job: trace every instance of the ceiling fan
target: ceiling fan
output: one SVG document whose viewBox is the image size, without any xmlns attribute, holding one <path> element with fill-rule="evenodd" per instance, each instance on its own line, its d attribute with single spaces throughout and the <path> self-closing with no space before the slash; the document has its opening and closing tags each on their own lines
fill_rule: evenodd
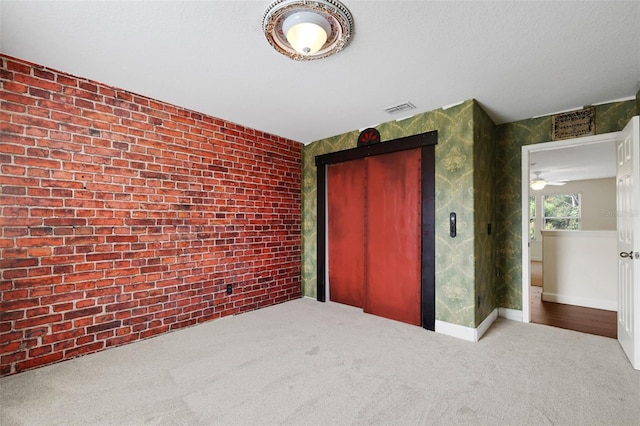
<svg viewBox="0 0 640 426">
<path fill-rule="evenodd" d="M 541 172 L 537 171 L 538 172 L 534 172 L 535 178 L 531 180 L 530 184 L 530 188 L 534 190 L 539 190 L 543 189 L 546 185 L 555 186 L 561 186 L 566 184 L 566 181 L 548 181 L 540 176 Z"/>
</svg>

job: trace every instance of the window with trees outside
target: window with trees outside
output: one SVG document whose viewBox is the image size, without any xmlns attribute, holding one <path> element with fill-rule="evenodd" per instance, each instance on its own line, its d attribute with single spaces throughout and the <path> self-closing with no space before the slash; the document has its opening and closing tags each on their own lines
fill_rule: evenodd
<svg viewBox="0 0 640 426">
<path fill-rule="evenodd" d="M 577 230 L 581 229 L 581 209 L 580 194 L 559 194 L 555 195 L 544 195 L 542 200 L 543 204 L 543 228 L 546 230 Z"/>
<path fill-rule="evenodd" d="M 536 231 L 536 198 L 533 194 L 529 198 L 529 240 L 535 240 L 536 238 L 535 229 Z"/>
</svg>

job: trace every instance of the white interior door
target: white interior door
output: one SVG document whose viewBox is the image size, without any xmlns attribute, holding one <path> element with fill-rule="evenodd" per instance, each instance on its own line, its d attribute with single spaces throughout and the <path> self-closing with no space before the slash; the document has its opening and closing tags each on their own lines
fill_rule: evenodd
<svg viewBox="0 0 640 426">
<path fill-rule="evenodd" d="M 617 332 L 619 342 L 634 368 L 640 370 L 640 269 L 635 271 L 635 264 L 640 262 L 640 146 L 639 117 L 635 116 L 620 134 L 616 142 L 617 156 L 617 219 L 618 241 L 618 321 Z"/>
</svg>

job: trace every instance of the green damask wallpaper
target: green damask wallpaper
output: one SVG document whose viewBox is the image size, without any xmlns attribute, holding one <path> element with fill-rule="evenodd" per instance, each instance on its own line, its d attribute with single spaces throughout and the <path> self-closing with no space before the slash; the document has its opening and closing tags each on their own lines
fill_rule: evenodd
<svg viewBox="0 0 640 426">
<path fill-rule="evenodd" d="M 551 141 L 552 124 L 551 116 L 538 118 L 504 124 L 496 127 L 496 141 L 497 145 L 496 166 L 496 224 L 500 224 L 496 228 L 496 274 L 496 294 L 498 306 L 519 310 L 522 310 L 522 291 L 521 210 L 521 146 Z M 596 134 L 608 133 L 622 130 L 631 117 L 638 114 L 638 100 L 623 101 L 596 106 Z"/>
<path fill-rule="evenodd" d="M 387 122 L 378 126 L 382 140 L 387 141 L 438 129 L 438 144 L 435 149 L 436 159 L 436 319 L 473 328 L 480 322 L 476 318 L 495 308 L 492 262 L 484 257 L 492 252 L 492 243 L 486 240 L 476 244 L 474 237 L 475 228 L 474 203 L 491 203 L 492 193 L 490 184 L 491 140 L 486 136 L 480 141 L 483 147 L 474 152 L 474 135 L 484 133 L 489 120 L 474 99 L 446 110 L 437 110 L 417 115 L 407 120 Z M 304 147 L 303 158 L 303 291 L 306 296 L 316 297 L 316 179 L 315 155 L 356 147 L 358 131 L 317 141 Z M 448 216 L 454 210 L 458 215 L 458 235 L 454 240 L 448 236 Z M 487 217 L 492 213 L 492 206 L 483 206 L 481 220 L 485 230 Z M 476 314 L 476 293 L 480 294 L 482 310 Z M 474 179 L 480 179 L 484 186 L 474 191 Z M 478 162 L 483 171 L 474 174 L 474 162 Z M 474 123 L 474 116 L 482 123 L 478 128 Z M 476 286 L 477 273 L 483 282 Z"/>
<path fill-rule="evenodd" d="M 438 143 L 436 151 L 436 319 L 469 327 L 476 327 L 497 306 L 520 310 L 522 303 L 520 228 L 521 224 L 521 146 L 551 141 L 551 116 L 536 118 L 495 126 L 481 106 L 474 99 L 447 110 L 434 110 L 399 122 L 393 121 L 378 125 L 382 140 L 386 141 L 438 129 Z M 304 147 L 303 156 L 303 292 L 307 296 L 316 298 L 316 179 L 315 156 L 355 147 L 358 131 L 348 133 L 317 141 Z M 640 113 L 640 92 L 634 100 L 596 106 L 596 132 L 600 134 L 622 130 L 631 117 Z M 448 214 L 453 211 L 458 214 L 458 237 L 453 239 L 448 236 Z M 491 224 L 492 232 L 488 233 L 487 224 Z"/>
<path fill-rule="evenodd" d="M 496 307 L 495 286 L 495 197 L 495 147 L 494 138 L 495 125 L 479 104 L 475 102 L 474 107 L 474 189 L 475 222 L 476 236 L 474 245 L 475 257 L 475 292 L 476 296 L 475 325 L 479 325 Z"/>
</svg>

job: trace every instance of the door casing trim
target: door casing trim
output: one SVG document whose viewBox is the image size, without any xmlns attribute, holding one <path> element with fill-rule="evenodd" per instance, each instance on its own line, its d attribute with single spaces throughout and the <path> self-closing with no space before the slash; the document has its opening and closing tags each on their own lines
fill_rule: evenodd
<svg viewBox="0 0 640 426">
<path fill-rule="evenodd" d="M 521 149 L 521 189 L 521 200 L 522 228 L 521 227 L 522 254 L 522 322 L 526 323 L 530 322 L 530 309 L 529 290 L 530 284 L 529 237 L 529 207 L 530 155 L 532 152 L 554 150 L 600 143 L 614 143 L 620 132 L 608 133 L 565 140 L 540 143 L 524 146 Z"/>
</svg>

